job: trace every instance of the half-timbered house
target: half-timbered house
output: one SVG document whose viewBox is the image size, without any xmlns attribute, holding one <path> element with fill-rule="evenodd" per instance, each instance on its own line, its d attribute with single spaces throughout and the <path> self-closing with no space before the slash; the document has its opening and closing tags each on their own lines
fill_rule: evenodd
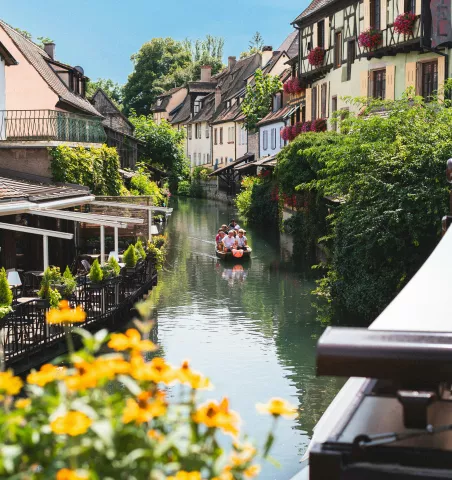
<svg viewBox="0 0 452 480">
<path fill-rule="evenodd" d="M 445 80 L 449 76 L 448 57 L 452 38 L 450 0 L 361 0 L 315 0 L 295 19 L 294 24 L 299 31 L 299 55 L 297 72 L 302 84 L 306 89 L 306 103 L 302 121 L 314 120 L 320 118 L 331 118 L 334 111 L 360 108 L 347 102 L 345 98 L 358 96 L 391 99 L 399 98 L 408 87 L 413 87 L 416 93 L 427 99 L 436 91 L 440 92 Z M 400 15 L 411 13 L 410 27 L 402 34 L 397 28 Z M 330 121 L 330 129 L 335 125 Z"/>
</svg>

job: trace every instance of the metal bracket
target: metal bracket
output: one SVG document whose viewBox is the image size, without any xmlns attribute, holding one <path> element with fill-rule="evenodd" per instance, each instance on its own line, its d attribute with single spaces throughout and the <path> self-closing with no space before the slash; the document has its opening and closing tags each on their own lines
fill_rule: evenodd
<svg viewBox="0 0 452 480">
<path fill-rule="evenodd" d="M 437 399 L 436 393 L 431 391 L 419 391 L 401 390 L 397 392 L 397 397 L 399 401 L 403 406 L 404 424 L 406 428 L 419 429 L 424 429 L 428 426 L 427 415 L 428 406 Z"/>
</svg>

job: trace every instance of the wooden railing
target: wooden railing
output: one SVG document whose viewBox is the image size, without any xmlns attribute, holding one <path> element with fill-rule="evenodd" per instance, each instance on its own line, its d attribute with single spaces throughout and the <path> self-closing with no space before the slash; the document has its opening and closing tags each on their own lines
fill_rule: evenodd
<svg viewBox="0 0 452 480">
<path fill-rule="evenodd" d="M 13 306 L 13 312 L 0 321 L 0 347 L 3 353 L 6 366 L 12 366 L 16 372 L 28 370 L 54 358 L 65 351 L 65 335 L 64 328 L 61 324 L 51 325 L 46 324 L 46 307 L 41 300 L 34 299 L 27 302 Z M 157 273 L 150 261 L 146 262 L 134 269 L 124 269 L 120 276 L 97 285 L 84 281 L 78 286 L 69 303 L 82 306 L 87 315 L 85 322 L 81 324 L 69 325 L 70 330 L 74 327 L 82 327 L 92 331 L 102 328 L 117 329 L 126 324 L 130 317 L 130 312 L 135 302 L 142 298 L 157 282 Z"/>
</svg>

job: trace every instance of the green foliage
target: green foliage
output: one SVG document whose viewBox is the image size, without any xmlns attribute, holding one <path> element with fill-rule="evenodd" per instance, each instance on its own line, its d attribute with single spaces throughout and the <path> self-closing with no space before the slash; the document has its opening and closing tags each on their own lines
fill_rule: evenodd
<svg viewBox="0 0 452 480">
<path fill-rule="evenodd" d="M 151 262 L 159 272 L 163 267 L 164 261 L 165 261 L 166 253 L 164 246 L 157 248 L 157 246 L 152 242 L 148 242 L 147 247 L 147 253 L 149 257 Z"/>
<path fill-rule="evenodd" d="M 103 90 L 107 95 L 121 111 L 123 107 L 123 86 L 115 82 L 110 79 L 104 79 L 100 78 L 95 81 L 88 81 L 86 89 L 86 93 L 87 97 L 92 97 L 99 88 Z"/>
<path fill-rule="evenodd" d="M 8 282 L 6 272 L 3 266 L 0 270 L 0 318 L 2 318 L 12 310 L 11 306 L 13 299 L 13 294 Z"/>
<path fill-rule="evenodd" d="M 267 225 L 273 223 L 278 223 L 279 219 L 279 201 L 277 192 L 278 188 L 276 182 L 270 178 L 250 177 L 245 177 L 242 182 L 242 191 L 236 196 L 236 205 L 239 211 L 241 217 L 245 218 L 248 223 Z"/>
<path fill-rule="evenodd" d="M 130 194 L 139 196 L 143 195 L 150 196 L 152 200 L 152 204 L 156 206 L 161 206 L 164 201 L 164 197 L 161 192 L 157 184 L 150 180 L 149 176 L 143 168 L 139 168 L 136 173 L 132 178 L 130 182 Z"/>
<path fill-rule="evenodd" d="M 245 124 L 248 131 L 252 131 L 256 129 L 256 124 L 270 112 L 272 99 L 273 95 L 282 89 L 282 84 L 278 76 L 264 75 L 261 69 L 257 69 L 254 75 L 254 84 L 247 85 L 245 97 L 241 106 L 242 111 L 246 117 Z"/>
<path fill-rule="evenodd" d="M 52 43 L 53 43 L 53 40 L 51 38 L 47 37 L 39 36 L 41 37 L 37 37 L 37 44 L 42 48 L 44 48 L 45 44 Z"/>
<path fill-rule="evenodd" d="M 90 279 L 93 284 L 97 284 L 101 282 L 103 279 L 104 274 L 102 269 L 97 259 L 96 258 L 90 268 L 89 277 Z"/>
<path fill-rule="evenodd" d="M 178 186 L 177 195 L 184 196 L 190 196 L 190 192 L 191 184 L 188 180 L 184 180 L 180 182 L 179 182 Z"/>
<path fill-rule="evenodd" d="M 193 169 L 192 175 L 192 179 L 202 180 L 204 181 L 208 180 L 209 176 L 209 174 L 213 172 L 213 170 L 207 167 L 198 166 Z"/>
<path fill-rule="evenodd" d="M 240 58 L 242 59 L 247 57 L 253 54 L 261 52 L 264 45 L 264 41 L 262 36 L 260 32 L 256 32 L 253 36 L 249 43 L 249 48 L 248 50 L 241 53 Z"/>
<path fill-rule="evenodd" d="M 54 289 L 50 288 L 48 292 L 48 298 L 50 306 L 50 308 L 58 308 L 59 302 L 60 302 L 62 297 L 61 296 L 60 292 L 56 289 Z"/>
<path fill-rule="evenodd" d="M 118 262 L 115 257 L 110 257 L 108 261 L 105 265 L 101 267 L 103 274 L 103 278 L 105 279 L 109 278 L 116 277 L 120 274 L 121 268 Z"/>
<path fill-rule="evenodd" d="M 25 30 L 23 30 L 17 27 L 14 27 L 14 31 L 15 30 L 27 39 L 30 40 L 32 40 L 33 37 L 31 33 Z"/>
<path fill-rule="evenodd" d="M 38 292 L 38 296 L 42 299 L 49 299 L 52 291 L 51 286 L 57 284 L 62 285 L 62 278 L 61 273 L 59 267 L 48 267 L 44 272 L 41 282 L 40 289 Z"/>
<path fill-rule="evenodd" d="M 63 274 L 62 279 L 64 285 L 63 296 L 67 298 L 71 296 L 75 291 L 77 284 L 77 283 L 70 270 L 68 266 L 67 266 Z"/>
<path fill-rule="evenodd" d="M 134 245 L 131 244 L 124 253 L 123 258 L 123 263 L 124 261 L 126 267 L 129 268 L 134 268 L 136 264 L 138 259 L 137 257 L 137 253 Z"/>
<path fill-rule="evenodd" d="M 145 143 L 142 161 L 143 165 L 155 165 L 160 167 L 169 172 L 169 186 L 171 191 L 176 191 L 178 182 L 189 177 L 189 163 L 184 154 L 183 147 L 184 131 L 175 129 L 166 121 L 162 121 L 159 125 L 154 121 L 151 114 L 147 116 L 143 115 L 137 116 L 134 112 L 130 118 L 130 120 L 135 127 L 135 136 Z"/>
<path fill-rule="evenodd" d="M 146 253 L 142 243 L 141 240 L 138 240 L 135 245 L 135 247 L 137 254 L 140 258 L 144 260 L 146 257 Z"/>
<path fill-rule="evenodd" d="M 159 249 L 166 245 L 167 241 L 167 239 L 166 235 L 156 235 L 152 237 L 152 243 Z"/>
<path fill-rule="evenodd" d="M 62 144 L 61 146 L 50 148 L 49 152 L 51 159 L 51 165 L 52 177 L 54 181 L 83 185 L 89 187 L 92 192 L 97 195 L 108 195 L 115 196 L 120 195 L 123 184 L 118 170 L 120 167 L 118 154 L 115 148 L 108 147 L 105 145 L 99 148 L 88 148 L 80 147 L 72 148 Z"/>
</svg>

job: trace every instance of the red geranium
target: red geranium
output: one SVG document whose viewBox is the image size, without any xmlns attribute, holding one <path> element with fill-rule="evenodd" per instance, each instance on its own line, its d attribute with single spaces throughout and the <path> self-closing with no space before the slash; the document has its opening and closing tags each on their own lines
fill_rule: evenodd
<svg viewBox="0 0 452 480">
<path fill-rule="evenodd" d="M 302 124 L 302 132 L 307 132 L 311 131 L 311 126 L 312 122 L 311 121 L 307 121 Z"/>
<path fill-rule="evenodd" d="M 375 49 L 381 44 L 383 39 L 381 31 L 371 27 L 360 34 L 358 38 L 358 42 L 361 47 L 366 48 L 370 51 Z"/>
<path fill-rule="evenodd" d="M 311 131 L 316 132 L 323 132 L 327 130 L 327 123 L 326 119 L 321 119 L 315 119 L 311 124 Z"/>
<path fill-rule="evenodd" d="M 280 133 L 281 138 L 285 141 L 288 141 L 289 139 L 288 128 L 291 128 L 286 126 L 286 127 L 283 128 Z"/>
<path fill-rule="evenodd" d="M 292 77 L 285 82 L 283 86 L 284 92 L 288 94 L 295 94 L 300 93 L 304 90 L 301 86 L 300 81 L 298 77 Z"/>
<path fill-rule="evenodd" d="M 318 46 L 310 50 L 307 57 L 309 64 L 315 67 L 320 67 L 323 63 L 325 54 L 325 50 L 321 47 Z"/>
<path fill-rule="evenodd" d="M 394 31 L 399 34 L 408 35 L 412 34 L 414 24 L 416 19 L 416 15 L 411 12 L 405 12 L 405 13 L 398 15 L 394 22 Z"/>
</svg>

